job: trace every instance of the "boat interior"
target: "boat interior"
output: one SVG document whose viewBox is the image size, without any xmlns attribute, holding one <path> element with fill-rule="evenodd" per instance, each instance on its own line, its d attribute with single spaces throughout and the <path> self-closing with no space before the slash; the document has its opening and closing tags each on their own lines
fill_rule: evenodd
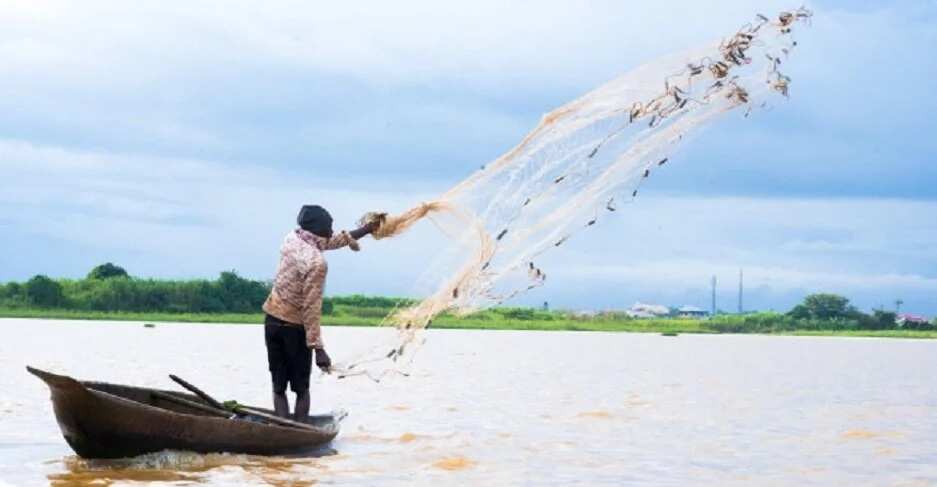
<svg viewBox="0 0 937 487">
<path fill-rule="evenodd" d="M 182 414 L 210 417 L 221 417 L 223 414 L 213 413 L 205 409 L 211 407 L 196 395 L 183 392 L 136 387 L 124 385 L 99 382 L 81 381 L 82 385 L 91 390 L 98 391 L 139 403 Z M 342 419 L 334 414 L 311 415 L 300 421 L 313 426 L 325 428 L 333 427 L 336 422 Z M 202 408 L 187 405 L 168 399 L 164 396 L 170 396 L 201 405 Z M 253 409 L 272 415 L 274 411 L 264 408 L 249 406 Z"/>
</svg>

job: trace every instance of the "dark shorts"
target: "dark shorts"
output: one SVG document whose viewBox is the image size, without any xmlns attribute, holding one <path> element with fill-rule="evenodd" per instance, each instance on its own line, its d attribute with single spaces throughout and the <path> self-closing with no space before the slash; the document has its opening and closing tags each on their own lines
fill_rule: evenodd
<svg viewBox="0 0 937 487">
<path fill-rule="evenodd" d="M 301 393 L 308 391 L 310 381 L 312 362 L 312 351 L 306 344 L 305 330 L 302 326 L 294 325 L 289 325 L 275 317 L 266 314 L 265 321 L 265 339 L 269 368 L 272 377 L 274 393 L 284 394 L 288 383 L 292 392 Z"/>
</svg>

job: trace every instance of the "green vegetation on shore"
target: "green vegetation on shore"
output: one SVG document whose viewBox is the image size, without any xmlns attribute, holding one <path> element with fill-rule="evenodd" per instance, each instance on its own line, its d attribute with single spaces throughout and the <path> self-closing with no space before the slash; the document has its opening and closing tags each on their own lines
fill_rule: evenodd
<svg viewBox="0 0 937 487">
<path fill-rule="evenodd" d="M 232 272 L 224 272 L 215 280 L 170 281 L 132 278 L 119 266 L 107 264 L 93 269 L 87 278 L 79 280 L 59 279 L 37 276 L 24 283 L 0 284 L 0 317 L 161 322 L 235 323 L 258 324 L 263 322 L 261 306 L 269 291 L 269 283 L 245 279 Z M 894 313 L 878 310 L 866 315 L 849 305 L 848 299 L 831 294 L 814 294 L 787 313 L 754 313 L 742 315 L 721 314 L 707 319 L 669 317 L 635 319 L 617 311 L 586 315 L 563 311 L 544 311 L 527 308 L 495 308 L 461 317 L 445 314 L 434 319 L 431 328 L 510 330 L 654 332 L 671 334 L 686 333 L 738 333 L 937 338 L 937 322 L 899 326 Z M 410 299 L 352 295 L 326 298 L 323 304 L 323 325 L 378 326 L 393 309 L 413 303 Z"/>
<path fill-rule="evenodd" d="M 798 335 L 813 336 L 893 337 L 898 338 L 937 338 L 937 330 L 890 329 L 883 330 L 838 328 L 833 325 L 822 325 L 813 329 L 780 326 L 774 327 L 757 326 L 752 321 L 778 320 L 783 322 L 783 314 L 767 313 L 743 316 L 722 315 L 706 320 L 673 318 L 633 319 L 616 316 L 575 317 L 554 311 L 551 319 L 519 319 L 505 318 L 502 313 L 511 309 L 490 310 L 467 317 L 439 316 L 432 324 L 431 328 L 440 329 L 571 331 L 603 331 L 608 332 L 717 334 L 721 333 Z M 183 313 L 127 312 L 122 311 L 110 312 L 52 309 L 0 308 L 0 318 L 17 318 L 151 322 L 249 324 L 259 324 L 263 322 L 263 313 Z M 382 318 L 357 316 L 352 309 L 322 317 L 324 326 L 380 326 Z"/>
</svg>

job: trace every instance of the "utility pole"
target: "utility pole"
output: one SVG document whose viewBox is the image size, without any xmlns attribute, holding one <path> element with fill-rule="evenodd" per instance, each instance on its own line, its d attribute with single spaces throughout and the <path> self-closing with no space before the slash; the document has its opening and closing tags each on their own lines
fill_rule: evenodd
<svg viewBox="0 0 937 487">
<path fill-rule="evenodd" d="M 711 315 L 714 316 L 716 315 L 716 291 L 717 279 L 714 274 L 711 279 Z"/>
<path fill-rule="evenodd" d="M 741 314 L 743 313 L 743 271 L 740 267 L 739 274 L 739 278 L 738 301 L 738 313 Z"/>
</svg>

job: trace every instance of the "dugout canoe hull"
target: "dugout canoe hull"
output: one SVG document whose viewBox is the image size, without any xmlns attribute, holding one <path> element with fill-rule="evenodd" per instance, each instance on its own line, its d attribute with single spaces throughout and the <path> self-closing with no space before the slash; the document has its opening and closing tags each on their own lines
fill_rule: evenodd
<svg viewBox="0 0 937 487">
<path fill-rule="evenodd" d="M 287 427 L 238 419 L 228 419 L 207 415 L 203 412 L 153 396 L 154 391 L 197 402 L 201 400 L 196 396 L 184 393 L 98 382 L 79 381 L 67 376 L 54 374 L 27 366 L 28 371 L 43 381 L 49 388 L 57 422 L 66 441 L 77 454 L 84 458 L 123 458 L 164 450 L 183 450 L 204 453 L 226 452 L 259 455 L 305 455 L 317 453 L 337 435 L 344 413 L 338 411 L 328 415 L 311 416 L 304 422 L 314 427 L 309 429 Z"/>
</svg>

